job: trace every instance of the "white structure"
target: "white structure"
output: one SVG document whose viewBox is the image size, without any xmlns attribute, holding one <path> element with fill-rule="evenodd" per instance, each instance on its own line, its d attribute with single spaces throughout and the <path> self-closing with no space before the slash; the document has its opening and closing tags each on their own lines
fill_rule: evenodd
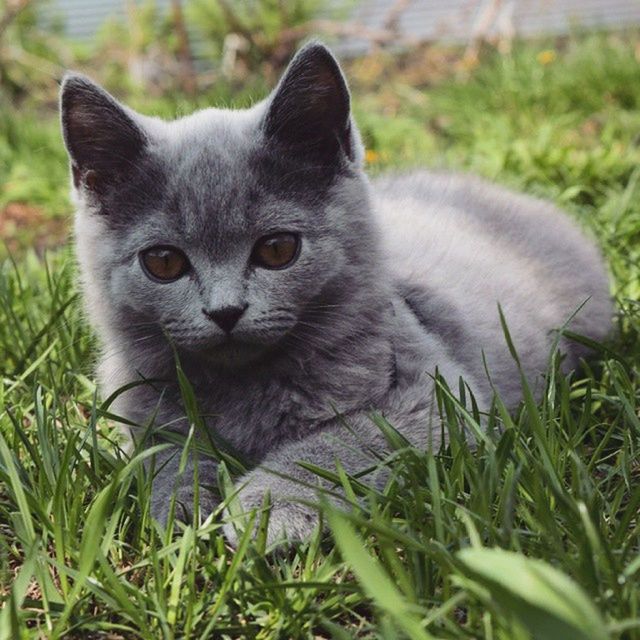
<svg viewBox="0 0 640 640">
<path fill-rule="evenodd" d="M 640 0 L 356 0 L 350 22 L 373 32 L 383 29 L 395 12 L 397 16 L 397 28 L 402 40 L 415 41 L 445 40 L 449 41 L 468 42 L 476 35 L 500 35 L 529 37 L 543 35 L 561 35 L 580 28 L 594 28 L 613 29 L 640 25 Z M 107 18 L 115 16 L 126 17 L 126 4 L 136 0 L 48 0 L 45 13 L 61 18 L 66 26 L 66 34 L 73 38 L 90 39 Z M 351 36 L 342 39 L 340 48 L 344 51 L 363 52 L 369 45 L 369 41 Z M 155 0 L 159 8 L 169 8 L 171 0 Z M 328 0 L 328 4 L 340 3 L 340 0 Z M 185 5 L 190 0 L 182 0 Z"/>
</svg>

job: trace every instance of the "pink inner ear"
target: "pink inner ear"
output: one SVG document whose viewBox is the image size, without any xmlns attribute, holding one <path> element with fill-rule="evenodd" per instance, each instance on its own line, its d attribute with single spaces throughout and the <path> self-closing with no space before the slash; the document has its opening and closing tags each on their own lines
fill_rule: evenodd
<svg viewBox="0 0 640 640">
<path fill-rule="evenodd" d="M 84 171 L 74 163 L 71 167 L 74 187 L 79 188 L 83 181 L 85 185 L 89 190 L 95 191 L 98 185 L 98 180 L 99 180 L 97 172 L 93 170 L 88 170 Z"/>
<path fill-rule="evenodd" d="M 87 187 L 91 190 L 95 190 L 97 186 L 98 180 L 98 176 L 95 170 L 87 170 L 84 175 L 84 180 Z"/>
<path fill-rule="evenodd" d="M 335 75 L 331 70 L 327 68 L 323 68 L 318 74 L 314 82 L 318 85 L 325 88 L 329 92 L 338 92 L 340 91 L 338 83 Z"/>
<path fill-rule="evenodd" d="M 330 70 L 325 69 L 314 78 L 314 81 L 307 92 L 305 98 L 309 106 L 321 110 L 330 108 L 326 101 L 339 94 L 340 89 L 335 77 Z"/>
</svg>

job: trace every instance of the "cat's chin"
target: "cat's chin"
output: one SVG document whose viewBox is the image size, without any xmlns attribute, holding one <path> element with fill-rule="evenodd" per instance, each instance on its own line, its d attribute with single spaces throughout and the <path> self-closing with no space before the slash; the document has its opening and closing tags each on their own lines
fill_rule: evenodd
<svg viewBox="0 0 640 640">
<path fill-rule="evenodd" d="M 236 340 L 227 340 L 212 346 L 196 350 L 197 355 L 208 363 L 227 368 L 240 368 L 244 366 L 249 365 L 261 359 L 269 350 L 268 345 L 264 345 Z"/>
</svg>

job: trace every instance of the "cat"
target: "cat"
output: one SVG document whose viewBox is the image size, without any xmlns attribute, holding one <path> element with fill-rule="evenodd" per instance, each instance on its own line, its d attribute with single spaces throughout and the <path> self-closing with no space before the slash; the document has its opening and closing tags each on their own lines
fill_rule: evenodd
<svg viewBox="0 0 640 640">
<path fill-rule="evenodd" d="M 61 129 L 70 158 L 77 252 L 87 314 L 103 345 L 98 377 L 105 398 L 128 383 L 140 383 L 119 394 L 114 411 L 141 428 L 153 422 L 156 443 L 164 431 L 189 432 L 179 388 L 175 357 L 194 390 L 206 429 L 256 465 L 237 481 L 237 499 L 241 510 L 258 509 L 270 495 L 269 542 L 306 540 L 317 525 L 318 515 L 308 503 L 316 499 L 318 477 L 298 464 L 301 460 L 334 471 L 338 459 L 349 474 L 372 467 L 371 450 L 385 451 L 386 441 L 370 414 L 378 411 L 416 447 L 439 447 L 441 435 L 433 400 L 435 369 L 455 388 L 462 376 L 482 410 L 490 408 L 495 388 L 508 408 L 517 407 L 522 393 L 516 362 L 509 351 L 500 321 L 500 304 L 526 377 L 539 388 L 557 329 L 570 319 L 571 330 L 598 341 L 607 338 L 613 314 L 607 275 L 599 250 L 568 218 L 551 205 L 468 176 L 418 170 L 368 181 L 363 168 L 363 146 L 350 109 L 350 94 L 339 64 L 323 43 L 311 42 L 298 51 L 270 96 L 246 110 L 206 109 L 171 122 L 137 114 L 81 74 L 67 74 L 61 88 Z M 195 457 L 189 457 L 185 474 L 179 475 L 181 448 L 175 443 L 156 457 L 151 504 L 152 516 L 164 523 L 174 491 L 183 519 L 192 517 Z M 216 507 L 216 459 L 198 455 L 199 504 L 205 515 Z M 575 367 L 587 351 L 577 343 L 561 339 L 565 371 Z M 224 530 L 233 542 L 236 530 L 229 521 Z"/>
</svg>

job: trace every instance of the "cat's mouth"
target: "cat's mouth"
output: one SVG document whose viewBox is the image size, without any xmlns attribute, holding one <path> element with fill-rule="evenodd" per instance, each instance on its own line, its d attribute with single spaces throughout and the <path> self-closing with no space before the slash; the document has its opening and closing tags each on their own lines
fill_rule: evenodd
<svg viewBox="0 0 640 640">
<path fill-rule="evenodd" d="M 277 344 L 263 340 L 264 336 L 255 336 L 242 331 L 225 335 L 204 335 L 172 336 L 175 346 L 191 360 L 198 360 L 203 365 L 221 366 L 231 368 L 238 368 L 255 362 L 262 359 L 275 348 L 277 348 Z"/>
<path fill-rule="evenodd" d="M 209 362 L 219 365 L 231 367 L 237 367 L 254 361 L 260 358 L 268 349 L 267 345 L 262 344 L 235 337 L 231 335 L 211 343 L 205 345 L 201 345 L 191 351 Z"/>
</svg>

